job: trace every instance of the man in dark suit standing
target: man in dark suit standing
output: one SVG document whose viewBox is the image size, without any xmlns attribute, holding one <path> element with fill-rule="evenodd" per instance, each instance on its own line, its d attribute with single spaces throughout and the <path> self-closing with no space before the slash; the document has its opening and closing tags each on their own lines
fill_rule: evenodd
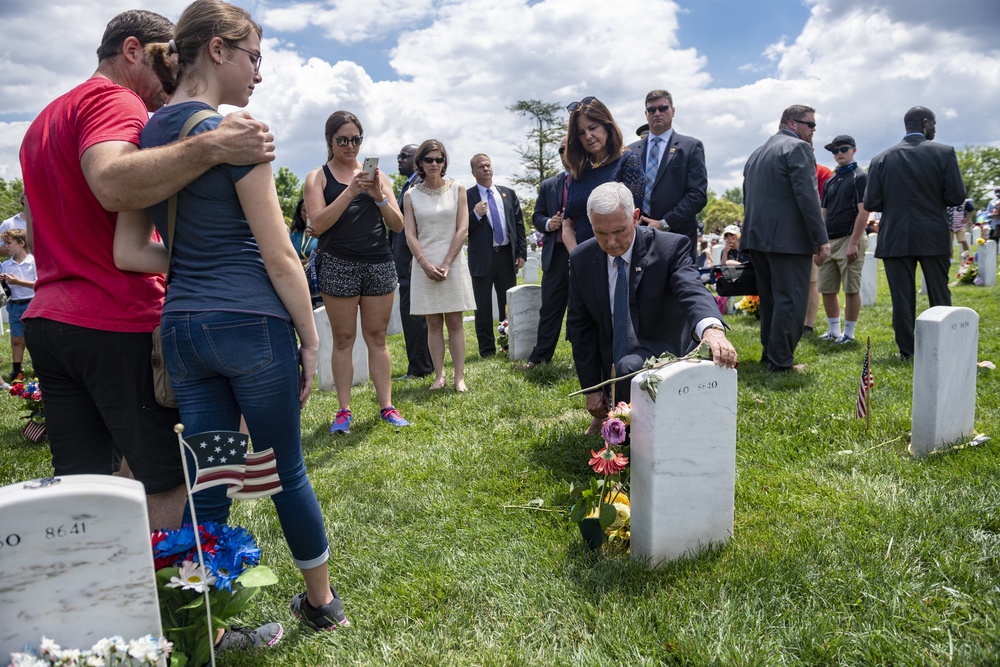
<svg viewBox="0 0 1000 667">
<path fill-rule="evenodd" d="M 671 127 L 675 111 L 670 93 L 665 90 L 653 90 L 647 94 L 645 101 L 649 134 L 628 148 L 641 155 L 645 171 L 645 192 L 641 224 L 687 236 L 691 242 L 691 255 L 693 260 L 697 253 L 697 215 L 707 203 L 707 174 L 702 141 L 675 132 Z"/>
<path fill-rule="evenodd" d="M 424 377 L 434 371 L 427 343 L 427 326 L 425 317 L 410 315 L 410 274 L 412 255 L 406 242 L 404 231 L 396 232 L 389 230 L 389 240 L 399 281 L 399 309 L 408 359 L 408 366 L 406 374 L 398 379 L 407 379 Z M 408 178 L 401 188 L 397 199 L 401 212 L 403 208 L 403 196 L 410 187 L 421 181 L 415 169 L 414 158 L 418 147 L 412 143 L 403 147 L 397 157 L 398 173 Z"/>
<path fill-rule="evenodd" d="M 892 302 L 892 318 L 896 341 L 901 357 L 908 360 L 914 354 L 914 329 L 916 313 L 915 272 L 918 261 L 925 277 L 930 306 L 951 306 L 951 300 L 947 282 L 952 251 L 949 222 L 944 209 L 965 203 L 966 191 L 954 148 L 934 141 L 937 120 L 931 110 L 917 106 L 907 111 L 904 117 L 905 135 L 902 141 L 876 156 L 870 164 L 864 203 L 866 210 L 882 212 L 875 255 L 883 261 Z"/>
<path fill-rule="evenodd" d="M 581 387 L 588 388 L 610 379 L 612 366 L 618 376 L 640 370 L 646 358 L 668 352 L 675 355 L 687 354 L 702 339 L 708 344 L 714 361 L 721 366 L 736 367 L 737 353 L 727 338 L 715 300 L 705 288 L 689 255 L 687 240 L 680 235 L 656 232 L 639 224 L 641 210 L 634 208 L 631 191 L 622 183 L 610 182 L 597 187 L 588 199 L 587 210 L 596 237 L 579 245 L 570 255 L 570 294 L 567 330 Z M 594 418 L 589 433 L 607 416 L 607 397 L 602 389 L 585 394 L 587 408 Z M 630 381 L 616 384 L 616 400 L 630 401 Z"/>
<path fill-rule="evenodd" d="M 810 141 L 816 126 L 814 108 L 794 104 L 783 111 L 778 131 L 751 155 L 744 168 L 744 225 L 740 248 L 748 251 L 755 268 L 760 299 L 762 360 L 771 371 L 779 372 L 802 368 L 793 365 L 795 348 L 802 334 L 810 287 L 811 261 L 819 265 L 830 255 L 830 247 L 818 196 L 816 164 Z"/>
<path fill-rule="evenodd" d="M 534 227 L 545 236 L 542 246 L 542 297 L 536 343 L 526 365 L 527 370 L 540 364 L 550 362 L 557 344 L 568 301 L 569 254 L 561 238 L 563 214 L 571 176 L 566 169 L 565 153 L 568 139 L 564 136 L 558 149 L 564 168 L 562 173 L 547 179 L 541 183 L 532 219 Z"/>
<path fill-rule="evenodd" d="M 468 260 L 476 305 L 475 326 L 480 356 L 485 358 L 496 353 L 491 292 L 495 290 L 500 320 L 506 318 L 506 291 L 516 285 L 516 271 L 523 266 L 527 256 L 527 245 L 522 211 L 517 197 L 512 189 L 493 184 L 493 173 L 490 158 L 484 154 L 475 154 L 470 161 L 477 185 L 467 190 L 467 201 L 469 209 Z"/>
</svg>

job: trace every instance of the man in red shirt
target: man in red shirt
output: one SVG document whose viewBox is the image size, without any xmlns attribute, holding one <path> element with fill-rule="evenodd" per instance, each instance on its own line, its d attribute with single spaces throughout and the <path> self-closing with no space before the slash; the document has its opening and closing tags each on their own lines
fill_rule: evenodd
<svg viewBox="0 0 1000 667">
<path fill-rule="evenodd" d="M 99 66 L 91 78 L 48 105 L 26 131 L 20 154 L 25 191 L 33 213 L 32 230 L 38 277 L 35 297 L 24 316 L 26 342 L 44 393 L 47 427 L 55 474 L 110 474 L 119 455 L 125 458 L 134 477 L 146 487 L 151 529 L 179 527 L 185 496 L 178 447 L 172 429 L 179 415 L 155 403 L 150 362 L 151 332 L 158 324 L 164 293 L 163 275 L 117 271 L 112 253 L 117 211 L 142 209 L 166 199 L 217 163 L 252 164 L 273 160 L 273 138 L 267 127 L 243 112 L 229 115 L 216 130 L 161 148 L 139 151 L 139 137 L 149 113 L 165 103 L 165 88 L 144 57 L 144 44 L 170 40 L 174 29 L 170 21 L 149 11 L 126 11 L 109 22 L 98 51 Z"/>
</svg>

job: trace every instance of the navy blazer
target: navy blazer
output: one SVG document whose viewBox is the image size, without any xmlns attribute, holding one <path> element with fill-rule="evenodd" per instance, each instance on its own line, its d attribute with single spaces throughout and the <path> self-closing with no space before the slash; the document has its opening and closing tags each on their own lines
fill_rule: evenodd
<svg viewBox="0 0 1000 667">
<path fill-rule="evenodd" d="M 721 320 L 716 301 L 701 281 L 699 273 L 691 258 L 690 241 L 686 236 L 637 226 L 629 275 L 629 313 L 639 348 L 628 350 L 646 358 L 666 352 L 679 356 L 689 352 L 696 346 L 695 325 L 710 316 Z M 567 324 L 567 335 L 572 344 L 574 361 L 581 387 L 587 388 L 609 379 L 612 366 L 612 325 L 609 289 L 608 255 L 602 250 L 595 239 L 589 239 L 574 249 L 570 256 L 570 293 Z"/>
<path fill-rule="evenodd" d="M 650 211 L 643 214 L 658 220 L 665 220 L 671 231 L 697 238 L 697 215 L 707 204 L 707 173 L 703 143 L 699 139 L 679 134 L 675 130 L 661 156 L 650 199 Z M 646 167 L 648 136 L 628 147 L 641 156 L 643 171 Z"/>
<path fill-rule="evenodd" d="M 826 226 L 822 217 L 818 190 L 815 157 L 811 146 L 789 131 L 781 130 L 752 153 L 745 166 L 743 191 L 745 208 L 743 232 L 739 246 L 741 250 L 754 250 L 767 253 L 814 255 L 820 245 L 828 243 Z"/>
<path fill-rule="evenodd" d="M 541 267 L 544 272 L 550 269 L 553 250 L 561 233 L 561 229 L 550 232 L 546 230 L 546 224 L 549 219 L 561 211 L 564 207 L 563 196 L 566 180 L 570 175 L 565 171 L 547 179 L 541 183 L 533 214 L 532 221 L 535 228 L 544 235 L 542 250 Z"/>
<path fill-rule="evenodd" d="M 874 158 L 870 164 L 864 201 L 866 210 L 883 212 L 879 226 L 875 257 L 950 255 L 952 251 L 950 222 L 945 213 L 946 207 L 959 205 L 965 202 L 966 190 L 954 147 L 928 140 L 922 135 L 910 135 Z"/>
<path fill-rule="evenodd" d="M 471 276 L 487 276 L 492 269 L 493 255 L 493 229 L 487 216 L 479 218 L 473 209 L 480 200 L 478 184 L 467 188 L 467 200 L 469 211 L 468 252 L 468 264 Z M 512 264 L 518 258 L 527 259 L 527 246 L 523 215 L 518 198 L 512 189 L 503 186 L 495 185 L 496 189 L 500 192 L 503 205 L 508 239 L 513 251 Z"/>
</svg>

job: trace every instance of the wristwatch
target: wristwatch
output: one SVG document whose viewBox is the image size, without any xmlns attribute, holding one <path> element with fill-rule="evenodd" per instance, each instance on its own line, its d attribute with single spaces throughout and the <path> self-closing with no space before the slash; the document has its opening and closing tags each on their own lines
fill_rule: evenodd
<svg viewBox="0 0 1000 667">
<path fill-rule="evenodd" d="M 666 232 L 671 230 L 669 226 L 666 222 L 664 218 L 659 221 L 661 229 L 661 230 Z"/>
<path fill-rule="evenodd" d="M 705 332 L 711 329 L 715 329 L 721 331 L 725 336 L 726 328 L 722 325 L 714 323 L 705 327 L 705 328 L 702 332 L 702 339 L 704 336 Z"/>
</svg>

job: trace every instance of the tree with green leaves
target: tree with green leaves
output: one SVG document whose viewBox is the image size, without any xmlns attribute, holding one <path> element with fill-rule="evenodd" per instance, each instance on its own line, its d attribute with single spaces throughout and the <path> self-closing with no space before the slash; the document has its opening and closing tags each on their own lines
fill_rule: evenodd
<svg viewBox="0 0 1000 667">
<path fill-rule="evenodd" d="M 303 184 L 295 173 L 289 168 L 284 166 L 279 168 L 275 177 L 275 184 L 280 204 L 286 224 L 290 224 L 298 201 L 302 198 Z"/>
<path fill-rule="evenodd" d="M 559 143 L 566 132 L 566 124 L 560 114 L 562 107 L 557 103 L 546 103 L 539 100 L 520 100 L 515 104 L 507 107 L 507 110 L 518 115 L 530 117 L 533 126 L 526 136 L 527 144 L 517 148 L 525 174 L 513 178 L 514 183 L 528 186 L 536 191 L 543 180 L 561 171 L 561 163 L 558 158 Z"/>
<path fill-rule="evenodd" d="M 978 209 L 986 206 L 992 197 L 993 189 L 1000 185 L 1000 147 L 986 146 L 968 146 L 956 153 L 967 190 L 967 196 L 973 199 Z"/>
<path fill-rule="evenodd" d="M 743 203 L 743 193 L 741 187 L 737 186 L 737 187 L 727 189 L 722 196 L 722 199 L 736 204 L 742 207 Z"/>
<path fill-rule="evenodd" d="M 8 181 L 0 178 L 0 221 L 4 220 L 11 217 L 22 210 L 20 198 L 24 190 L 22 179 L 18 178 Z"/>
</svg>

